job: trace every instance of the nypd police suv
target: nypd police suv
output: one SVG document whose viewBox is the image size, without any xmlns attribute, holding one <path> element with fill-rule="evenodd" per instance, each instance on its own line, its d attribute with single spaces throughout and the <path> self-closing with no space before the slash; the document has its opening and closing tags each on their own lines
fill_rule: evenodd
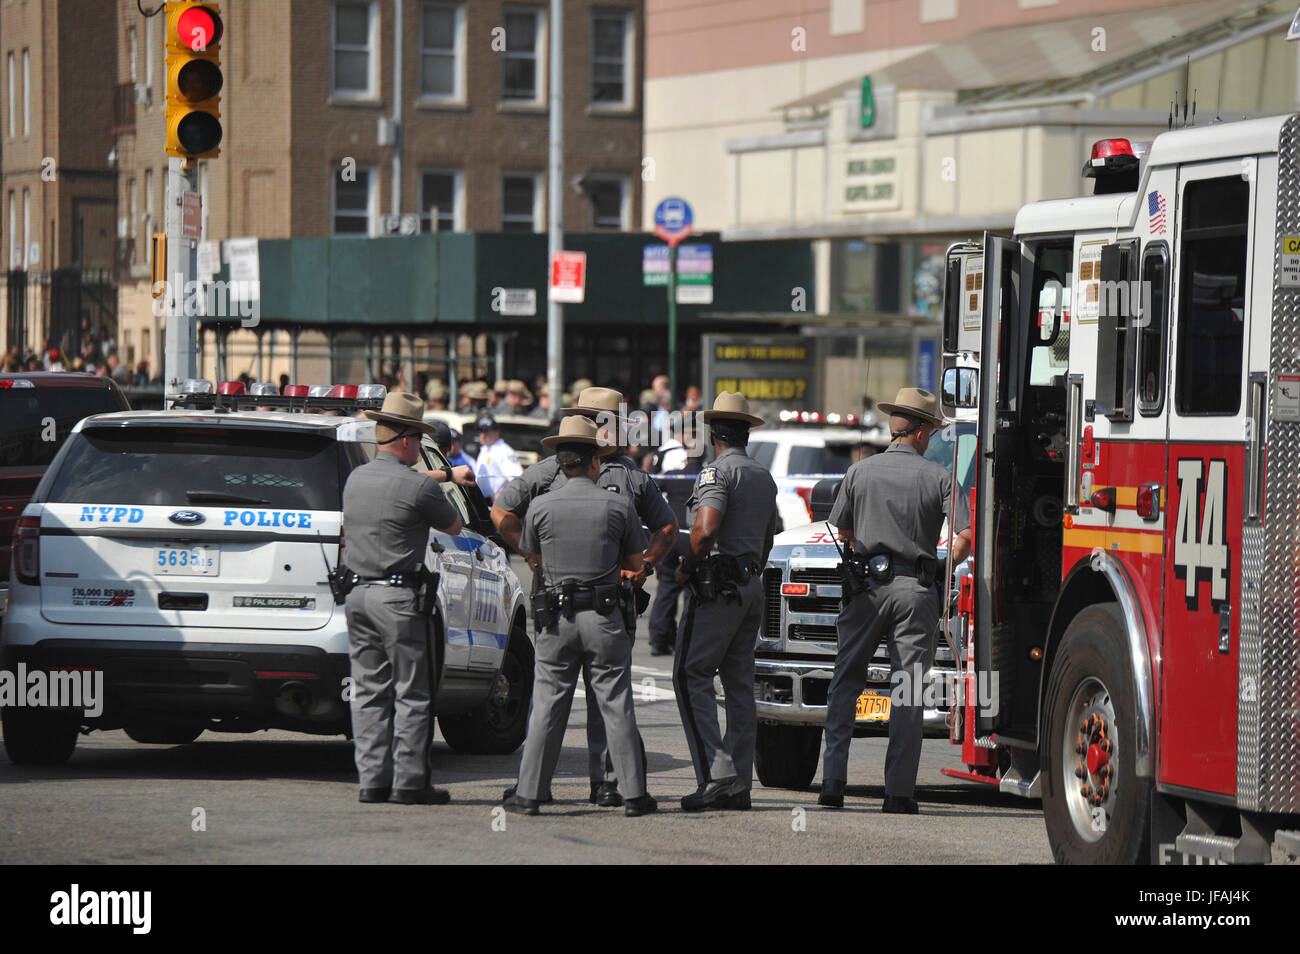
<svg viewBox="0 0 1300 954">
<path fill-rule="evenodd" d="M 207 730 L 243 732 L 271 728 L 340 735 L 350 732 L 348 634 L 343 608 L 331 597 L 329 575 L 347 555 L 340 500 L 348 473 L 374 455 L 374 422 L 331 414 L 228 410 L 216 409 L 109 413 L 82 420 L 48 469 L 17 525 L 8 613 L 0 640 L 0 669 L 101 670 L 104 674 L 104 710 L 93 719 L 85 711 L 32 707 L 3 709 L 4 741 L 11 759 L 19 763 L 58 763 L 71 756 L 79 729 L 123 729 L 136 741 L 180 744 Z M 533 664 L 521 588 L 504 550 L 489 538 L 492 528 L 477 490 L 444 484 L 447 497 L 460 512 L 465 529 L 459 536 L 431 532 L 425 564 L 440 574 L 432 638 L 439 672 L 436 706 L 445 739 L 459 751 L 506 753 L 518 748 L 525 733 Z M 422 469 L 449 468 L 432 443 L 425 445 Z"/>
</svg>

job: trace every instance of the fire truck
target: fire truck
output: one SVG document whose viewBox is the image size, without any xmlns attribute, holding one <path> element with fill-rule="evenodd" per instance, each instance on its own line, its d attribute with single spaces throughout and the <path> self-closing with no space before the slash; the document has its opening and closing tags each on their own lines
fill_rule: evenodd
<svg viewBox="0 0 1300 954">
<path fill-rule="evenodd" d="M 968 770 L 947 772 L 1041 800 L 1051 847 L 1057 861 L 1083 863 L 1259 862 L 1300 854 L 1300 179 L 1300 114 L 1170 130 L 1143 149 L 1123 139 L 1098 142 L 1084 170 L 1097 182 L 1092 196 L 1032 203 L 1019 210 L 1011 238 L 993 235 L 949 249 L 944 314 L 944 402 L 949 415 L 972 414 L 978 421 L 973 573 L 961 582 L 959 660 L 966 699 L 950 712 L 950 733 Z"/>
</svg>

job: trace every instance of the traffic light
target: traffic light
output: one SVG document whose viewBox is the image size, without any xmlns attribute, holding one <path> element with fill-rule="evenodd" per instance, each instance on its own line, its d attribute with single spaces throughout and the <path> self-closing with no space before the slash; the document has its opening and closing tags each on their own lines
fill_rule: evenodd
<svg viewBox="0 0 1300 954">
<path fill-rule="evenodd" d="M 169 0 L 166 5 L 166 152 L 169 156 L 185 158 L 205 158 L 218 156 L 222 133 L 219 96 L 224 82 L 219 60 L 219 45 L 224 29 L 217 3 L 188 0 Z"/>
</svg>

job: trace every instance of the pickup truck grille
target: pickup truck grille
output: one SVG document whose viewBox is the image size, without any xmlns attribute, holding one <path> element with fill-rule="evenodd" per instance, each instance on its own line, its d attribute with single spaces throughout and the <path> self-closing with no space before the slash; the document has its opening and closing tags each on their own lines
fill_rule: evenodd
<svg viewBox="0 0 1300 954">
<path fill-rule="evenodd" d="M 819 614 L 828 614 L 837 615 L 840 610 L 840 597 L 791 597 L 787 598 L 789 612 L 794 613 Z"/>
<path fill-rule="evenodd" d="M 792 624 L 789 628 L 789 637 L 794 640 L 808 640 L 829 641 L 833 642 L 837 640 L 837 628 L 833 625 Z"/>
<path fill-rule="evenodd" d="M 764 600 L 763 615 L 761 632 L 764 639 L 777 640 L 781 635 L 781 595 L 782 571 L 778 568 L 769 568 L 764 571 L 763 578 Z"/>
<path fill-rule="evenodd" d="M 791 570 L 790 576 L 791 582 L 821 583 L 839 585 L 841 581 L 838 571 L 835 567 L 814 567 L 810 568 L 796 568 Z"/>
</svg>

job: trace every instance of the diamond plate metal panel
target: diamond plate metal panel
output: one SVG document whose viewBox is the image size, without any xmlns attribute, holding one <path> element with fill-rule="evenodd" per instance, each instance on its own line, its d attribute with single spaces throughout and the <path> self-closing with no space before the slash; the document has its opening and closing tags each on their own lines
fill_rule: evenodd
<svg viewBox="0 0 1300 954">
<path fill-rule="evenodd" d="M 1255 590 L 1243 586 L 1239 665 L 1243 680 L 1239 697 L 1238 787 L 1240 807 L 1265 812 L 1300 812 L 1300 570 L 1297 533 L 1300 511 L 1300 423 L 1276 420 L 1271 382 L 1279 374 L 1300 373 L 1300 289 L 1279 287 L 1281 236 L 1300 235 L 1300 116 L 1292 116 L 1284 125 L 1279 143 L 1277 201 L 1277 235 L 1274 241 L 1274 288 L 1266 444 L 1266 479 L 1263 526 L 1243 535 L 1242 568 L 1247 580 L 1258 581 Z M 1245 678 L 1257 679 L 1253 687 Z"/>
</svg>

